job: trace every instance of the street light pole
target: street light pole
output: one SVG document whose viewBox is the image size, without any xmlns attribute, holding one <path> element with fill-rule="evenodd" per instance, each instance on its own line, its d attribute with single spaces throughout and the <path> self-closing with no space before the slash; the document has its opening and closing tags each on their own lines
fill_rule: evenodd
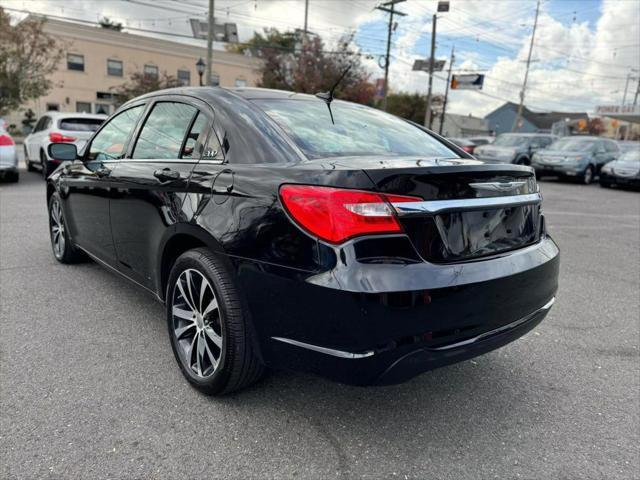
<svg viewBox="0 0 640 480">
<path fill-rule="evenodd" d="M 209 0 L 208 21 L 207 48 L 206 76 L 206 83 L 209 87 L 211 85 L 212 71 L 212 53 L 214 33 L 214 0 Z"/>
<path fill-rule="evenodd" d="M 203 82 L 202 80 L 203 74 L 205 70 L 205 64 L 202 58 L 199 58 L 197 62 L 196 63 L 196 69 L 199 76 L 199 85 L 203 87 Z"/>
</svg>

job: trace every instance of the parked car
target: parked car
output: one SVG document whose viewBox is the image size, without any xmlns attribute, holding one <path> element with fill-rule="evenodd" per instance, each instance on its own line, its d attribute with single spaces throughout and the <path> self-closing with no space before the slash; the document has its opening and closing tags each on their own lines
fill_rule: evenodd
<svg viewBox="0 0 640 480">
<path fill-rule="evenodd" d="M 636 150 L 640 149 L 640 142 L 636 141 L 617 141 L 618 146 L 620 150 L 622 153 L 633 150 Z"/>
<path fill-rule="evenodd" d="M 495 137 L 491 136 L 472 136 L 470 137 L 465 137 L 467 141 L 468 140 L 472 142 L 477 146 L 485 145 L 493 143 L 495 139 Z"/>
<path fill-rule="evenodd" d="M 17 182 L 19 181 L 19 176 L 17 154 L 15 142 L 8 132 L 0 124 L 0 178 L 8 181 Z"/>
<path fill-rule="evenodd" d="M 48 145 L 50 156 L 67 162 L 47 179 L 47 195 L 52 251 L 58 262 L 71 263 L 87 255 L 140 286 L 165 304 L 169 338 L 179 367 L 190 384 L 209 394 L 222 394 L 248 385 L 259 379 L 265 366 L 314 372 L 343 382 L 367 385 L 397 383 L 436 367 L 461 361 L 505 345 L 534 328 L 551 309 L 557 289 L 559 250 L 546 231 L 533 169 L 516 165 L 488 165 L 459 155 L 433 133 L 378 110 L 329 98 L 271 90 L 184 87 L 151 93 L 127 102 L 96 132 L 80 155 L 73 143 Z"/>
<path fill-rule="evenodd" d="M 549 134 L 545 134 L 537 133 L 533 134 L 521 133 L 507 133 L 497 136 L 492 144 L 475 147 L 474 156 L 485 163 L 511 163 L 525 165 L 530 165 L 532 155 L 537 151 L 550 145 L 557 137 Z"/>
<path fill-rule="evenodd" d="M 617 158 L 619 154 L 619 148 L 615 141 L 593 136 L 572 136 L 560 138 L 547 149 L 539 151 L 533 156 L 532 163 L 538 177 L 549 174 L 567 178 L 577 179 L 586 184 L 591 183 L 604 164 Z"/>
<path fill-rule="evenodd" d="M 469 154 L 473 154 L 476 144 L 468 139 L 452 137 L 447 137 L 447 141 L 448 140 L 458 146 L 464 151 Z"/>
<path fill-rule="evenodd" d="M 621 154 L 618 159 L 608 163 L 603 166 L 600 172 L 599 184 L 603 187 L 608 187 L 615 186 L 628 187 L 640 189 L 640 146 L 635 149 L 627 151 Z"/>
<path fill-rule="evenodd" d="M 71 113 L 51 111 L 40 117 L 33 130 L 24 140 L 24 154 L 26 166 L 29 171 L 34 171 L 36 167 L 40 168 L 45 179 L 57 166 L 59 162 L 47 156 L 47 146 L 52 143 L 73 143 L 80 152 L 86 142 L 105 120 L 107 115 L 97 114 Z"/>
</svg>

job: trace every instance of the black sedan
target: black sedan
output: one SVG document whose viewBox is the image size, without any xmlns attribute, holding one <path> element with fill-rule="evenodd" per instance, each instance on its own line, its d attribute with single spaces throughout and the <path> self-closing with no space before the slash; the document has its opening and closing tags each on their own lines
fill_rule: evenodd
<svg viewBox="0 0 640 480">
<path fill-rule="evenodd" d="M 131 100 L 107 120 L 79 154 L 73 144 L 51 144 L 50 157 L 64 161 L 48 179 L 47 191 L 52 249 L 57 261 L 70 264 L 87 256 L 145 289 L 165 304 L 169 338 L 179 366 L 190 384 L 209 394 L 223 394 L 256 382 L 266 367 L 305 370 L 344 382 L 364 385 L 398 383 L 432 368 L 461 361 L 507 344 L 535 327 L 550 309 L 556 294 L 559 263 L 558 247 L 547 234 L 534 173 L 529 167 L 509 164 L 487 165 L 476 161 L 440 136 L 380 111 L 322 96 L 256 89 L 204 88 L 163 90 Z"/>
<path fill-rule="evenodd" d="M 627 187 L 635 189 L 640 189 L 640 148 L 634 150 L 630 150 L 624 153 L 616 160 L 608 163 L 603 166 L 600 172 L 599 182 L 601 186 L 606 187 L 618 186 L 623 187 Z"/>
</svg>

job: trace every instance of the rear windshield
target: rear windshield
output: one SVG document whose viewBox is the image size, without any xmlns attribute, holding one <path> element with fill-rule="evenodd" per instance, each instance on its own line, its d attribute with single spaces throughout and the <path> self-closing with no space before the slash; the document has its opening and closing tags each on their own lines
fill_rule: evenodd
<svg viewBox="0 0 640 480">
<path fill-rule="evenodd" d="M 567 138 L 558 140 L 552 144 L 548 150 L 568 151 L 587 152 L 592 150 L 596 143 L 596 140 L 576 139 Z"/>
<path fill-rule="evenodd" d="M 327 105 L 322 101 L 305 100 L 261 99 L 254 102 L 280 125 L 307 157 L 312 159 L 319 158 L 363 155 L 440 157 L 457 158 L 458 155 L 427 133 L 412 124 L 378 110 L 360 105 L 337 101 L 330 103 L 335 123 L 332 123 Z"/>
<path fill-rule="evenodd" d="M 92 132 L 96 131 L 99 127 L 104 121 L 103 119 L 79 118 L 68 118 L 59 120 L 59 127 L 61 130 L 76 131 Z"/>
</svg>

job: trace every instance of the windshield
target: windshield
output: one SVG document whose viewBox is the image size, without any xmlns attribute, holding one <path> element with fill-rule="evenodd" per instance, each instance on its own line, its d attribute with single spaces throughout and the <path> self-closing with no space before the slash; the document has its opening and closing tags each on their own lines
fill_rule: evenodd
<svg viewBox="0 0 640 480">
<path fill-rule="evenodd" d="M 512 147 L 525 145 L 528 143 L 529 137 L 520 136 L 514 135 L 499 135 L 493 143 L 493 145 L 500 146 L 507 146 Z"/>
<path fill-rule="evenodd" d="M 284 99 L 254 100 L 268 115 L 280 125 L 307 157 L 312 159 L 319 158 L 358 155 L 409 156 L 457 158 L 458 155 L 427 133 L 412 124 L 378 110 L 360 105 L 337 101 L 330 104 L 336 124 L 332 124 L 327 105 L 323 101 Z"/>
<path fill-rule="evenodd" d="M 596 140 L 591 140 L 571 138 L 564 138 L 566 139 L 561 139 L 555 142 L 549 147 L 548 146 L 549 150 L 566 151 L 571 151 L 584 152 L 591 151 L 596 144 Z"/>
<path fill-rule="evenodd" d="M 618 160 L 622 162 L 635 163 L 640 163 L 640 149 L 635 150 L 627 151 L 620 156 Z"/>
</svg>

